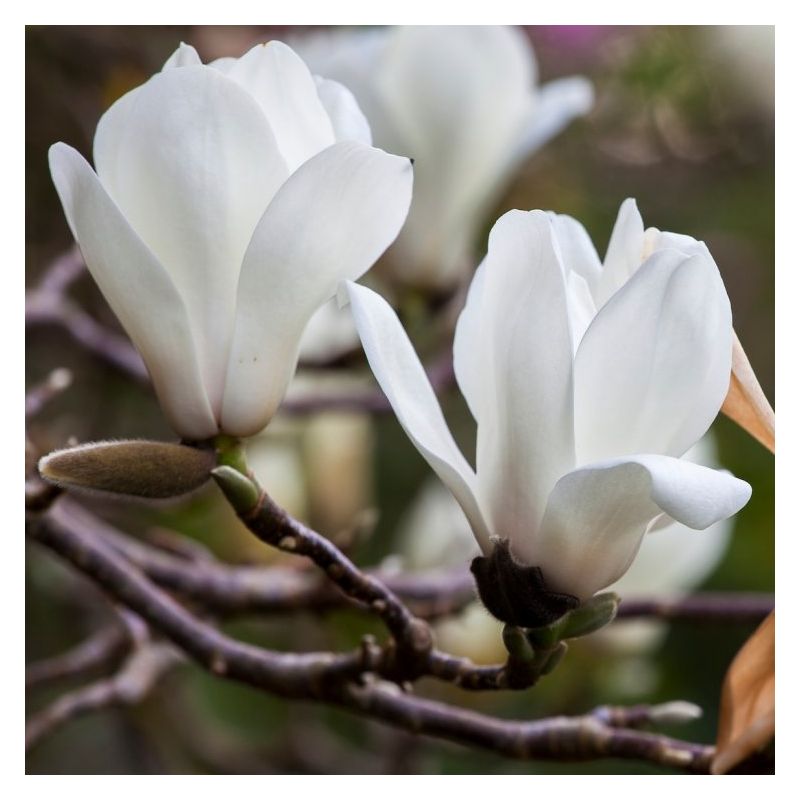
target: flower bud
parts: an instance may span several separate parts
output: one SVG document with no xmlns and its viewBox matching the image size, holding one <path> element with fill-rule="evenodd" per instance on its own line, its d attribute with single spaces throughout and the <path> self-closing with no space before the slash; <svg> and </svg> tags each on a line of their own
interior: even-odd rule
<svg viewBox="0 0 800 800">
<path fill-rule="evenodd" d="M 198 449 L 179 444 L 149 441 L 129 440 L 90 443 L 52 452 L 39 461 L 39 472 L 44 479 L 60 486 L 148 498 L 167 498 L 184 494 L 200 487 L 207 481 L 214 463 L 214 455 L 211 451 Z"/>
</svg>

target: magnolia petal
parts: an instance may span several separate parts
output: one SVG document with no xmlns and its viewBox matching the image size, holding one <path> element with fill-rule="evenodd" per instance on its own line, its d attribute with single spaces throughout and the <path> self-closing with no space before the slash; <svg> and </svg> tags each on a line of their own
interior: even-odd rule
<svg viewBox="0 0 800 800">
<path fill-rule="evenodd" d="M 301 334 L 313 313 L 327 300 L 334 296 L 340 280 L 358 278 L 371 266 L 395 238 L 407 214 L 411 196 L 412 169 L 409 161 L 353 141 L 334 144 L 301 166 L 281 188 L 259 222 L 244 260 L 238 290 L 236 321 L 223 402 L 222 421 L 225 432 L 246 437 L 262 429 L 277 410 L 296 365 Z"/>
<path fill-rule="evenodd" d="M 715 418 L 728 390 L 731 364 L 731 307 L 716 264 L 707 252 L 689 257 L 675 250 L 661 250 L 654 253 L 620 291 L 599 311 L 580 343 L 575 360 L 575 426 L 577 463 L 581 464 L 644 451 L 680 456 L 699 440 Z"/>
<path fill-rule="evenodd" d="M 601 278 L 596 290 L 596 302 L 599 309 L 638 269 L 645 257 L 645 235 L 643 222 L 635 200 L 629 197 L 621 204 L 606 253 Z"/>
<path fill-rule="evenodd" d="M 491 510 L 493 531 L 499 536 L 513 538 L 531 533 L 543 515 L 548 493 L 558 478 L 574 467 L 572 347 L 563 270 L 555 246 L 552 228 L 547 213 L 512 211 L 502 216 L 490 233 L 488 254 L 485 258 L 480 323 L 473 328 L 474 379 L 481 382 L 477 402 L 477 472 L 483 500 Z"/>
<path fill-rule="evenodd" d="M 349 282 L 343 288 L 351 304 L 356 325 L 372 371 L 391 404 L 400 423 L 414 445 L 451 492 L 464 510 L 480 546 L 487 553 L 490 549 L 489 532 L 477 499 L 475 475 L 452 437 L 433 389 L 412 345 L 394 311 L 382 297 L 368 288 Z"/>
<path fill-rule="evenodd" d="M 192 337 L 188 316 L 182 299 L 166 271 L 130 226 L 106 192 L 88 163 L 76 150 L 59 142 L 50 148 L 49 156 L 51 173 L 71 230 L 79 244 L 88 268 L 106 299 L 145 361 L 163 409 L 172 426 L 180 435 L 190 439 L 204 439 L 217 433 L 217 425 L 204 388 Z"/>
<path fill-rule="evenodd" d="M 688 527 L 700 530 L 732 515 L 745 505 L 751 494 L 751 486 L 726 472 L 709 469 L 684 460 L 658 455 L 638 455 L 629 459 L 621 458 L 580 468 L 562 477 L 551 492 L 542 524 L 536 536 L 512 540 L 512 546 L 519 557 L 541 568 L 548 586 L 554 590 L 585 598 L 616 581 L 630 565 L 651 522 L 662 512 Z"/>
<path fill-rule="evenodd" d="M 330 119 L 333 128 L 336 141 L 355 140 L 367 145 L 372 145 L 372 136 L 369 124 L 351 91 L 341 84 L 335 81 L 314 76 L 318 95 Z"/>
<path fill-rule="evenodd" d="M 482 353 L 485 342 L 482 313 L 483 307 L 483 298 L 486 273 L 486 259 L 477 269 L 470 285 L 465 305 L 458 318 L 455 332 L 453 354 L 455 376 L 461 392 L 465 399 L 476 422 L 479 420 L 481 398 L 485 392 L 485 376 L 483 368 L 485 357 Z"/>
<path fill-rule="evenodd" d="M 383 146 L 404 145 L 399 151 L 414 158 L 419 165 L 412 208 L 396 248 L 397 276 L 410 282 L 448 283 L 462 268 L 478 219 L 502 182 L 509 153 L 520 131 L 533 89 L 535 67 L 530 49 L 521 30 L 499 26 L 411 26 L 394 30 L 382 56 L 380 78 L 381 93 L 394 133 L 392 142 L 384 142 L 373 125 L 375 140 Z"/>
<path fill-rule="evenodd" d="M 334 28 L 290 38 L 290 44 L 314 74 L 335 80 L 352 92 L 361 110 L 369 121 L 374 141 L 382 148 L 390 152 L 403 152 L 391 138 L 392 121 L 388 119 L 384 102 L 381 96 L 380 79 L 382 59 L 387 44 L 396 29 L 387 27 L 379 28 L 343 28 Z"/>
<path fill-rule="evenodd" d="M 703 535 L 697 535 L 696 531 L 675 521 L 665 513 L 650 527 L 633 562 L 622 578 L 613 585 L 612 589 L 624 598 L 630 596 L 677 597 L 699 586 L 713 571 L 725 555 L 733 532 L 734 520 L 730 518 L 720 520 L 704 530 Z M 684 455 L 684 460 L 715 468 L 719 462 L 713 434 L 709 433 Z"/>
<path fill-rule="evenodd" d="M 321 306 L 311 317 L 303 332 L 300 345 L 300 361 L 315 364 L 323 364 L 358 349 L 359 339 L 350 311 L 340 308 L 336 298 L 332 298 Z"/>
<path fill-rule="evenodd" d="M 238 60 L 236 57 L 224 56 L 209 62 L 207 66 L 211 67 L 225 74 L 229 73 Z"/>
<path fill-rule="evenodd" d="M 733 354 L 730 386 L 721 410 L 769 450 L 775 453 L 775 413 L 766 397 L 738 338 L 734 332 L 733 337 Z"/>
<path fill-rule="evenodd" d="M 179 46 L 166 61 L 162 67 L 162 71 L 178 67 L 202 65 L 202 62 L 196 50 L 193 46 L 181 42 Z"/>
<path fill-rule="evenodd" d="M 586 229 L 579 221 L 568 215 L 549 212 L 555 236 L 563 261 L 565 269 L 576 273 L 585 279 L 590 288 L 594 289 L 602 274 L 602 265 L 596 250 Z"/>
<path fill-rule="evenodd" d="M 186 66 L 162 71 L 115 103 L 99 121 L 94 144 L 95 161 L 101 182 L 133 228 L 167 270 L 185 303 L 212 407 L 218 415 L 234 318 L 237 278 L 253 230 L 275 192 L 289 174 L 260 106 L 242 89 L 215 69 L 202 66 Z"/>
<path fill-rule="evenodd" d="M 291 172 L 335 141 L 333 126 L 318 95 L 313 77 L 304 62 L 290 47 L 279 41 L 271 41 L 266 44 L 257 45 L 226 69 L 226 74 L 250 93 L 261 106 L 274 134 L 281 152 Z"/>
<path fill-rule="evenodd" d="M 516 146 L 511 163 L 512 167 L 518 164 L 553 138 L 575 119 L 588 113 L 594 104 L 594 90 L 590 81 L 580 76 L 569 76 L 542 85 L 531 102 L 521 139 Z"/>
</svg>

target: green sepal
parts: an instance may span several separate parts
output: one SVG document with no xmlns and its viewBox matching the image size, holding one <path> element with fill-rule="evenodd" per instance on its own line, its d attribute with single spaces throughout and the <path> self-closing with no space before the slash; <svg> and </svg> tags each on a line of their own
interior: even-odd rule
<svg viewBox="0 0 800 800">
<path fill-rule="evenodd" d="M 619 596 L 611 591 L 593 597 L 578 608 L 567 614 L 561 624 L 562 628 L 560 638 L 565 639 L 576 638 L 590 634 L 608 625 L 616 616 L 620 601 Z"/>
<path fill-rule="evenodd" d="M 537 650 L 548 650 L 556 646 L 563 637 L 562 632 L 565 617 L 561 617 L 559 620 L 546 626 L 528 629 L 526 633 L 527 638 L 533 648 Z"/>
<path fill-rule="evenodd" d="M 260 490 L 250 478 L 231 466 L 224 465 L 214 468 L 211 472 L 212 476 L 235 510 L 241 514 L 247 514 L 257 506 L 260 495 Z"/>
<path fill-rule="evenodd" d="M 567 643 L 564 641 L 560 641 L 555 649 L 551 651 L 545 662 L 540 669 L 540 675 L 544 676 L 550 674 L 558 665 L 566 654 L 568 647 Z"/>
<path fill-rule="evenodd" d="M 38 466 L 40 475 L 46 480 L 60 486 L 147 498 L 162 499 L 181 495 L 199 488 L 209 479 L 215 456 L 212 451 L 173 443 L 139 440 L 123 440 L 88 443 L 53 452 L 40 459 Z"/>
<path fill-rule="evenodd" d="M 534 650 L 524 632 L 519 627 L 508 624 L 504 626 L 502 634 L 504 644 L 509 654 L 518 660 L 527 662 L 533 660 L 535 656 Z"/>
</svg>

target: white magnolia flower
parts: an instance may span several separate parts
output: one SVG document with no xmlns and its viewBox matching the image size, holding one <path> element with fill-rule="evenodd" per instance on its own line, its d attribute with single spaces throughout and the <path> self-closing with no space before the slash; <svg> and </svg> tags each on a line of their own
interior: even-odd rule
<svg viewBox="0 0 800 800">
<path fill-rule="evenodd" d="M 415 159 L 415 193 L 408 221 L 384 263 L 396 280 L 434 289 L 451 285 L 471 266 L 470 255 L 483 220 L 518 165 L 577 116 L 587 113 L 593 103 L 592 85 L 583 77 L 568 77 L 538 86 L 534 52 L 521 29 L 496 26 L 412 26 L 383 29 L 365 29 L 323 34 L 296 39 L 295 46 L 315 71 L 342 82 L 351 89 L 370 123 L 377 146 Z"/>
<path fill-rule="evenodd" d="M 409 437 L 458 500 L 485 555 L 492 552 L 494 539 L 509 540 L 513 554 L 526 565 L 540 567 L 548 589 L 583 599 L 616 581 L 631 564 L 645 532 L 665 517 L 700 530 L 738 511 L 750 499 L 750 486 L 727 473 L 702 467 L 680 458 L 709 428 L 723 401 L 730 381 L 732 336 L 730 304 L 717 268 L 705 245 L 689 237 L 644 229 L 634 201 L 623 203 L 603 265 L 582 226 L 572 218 L 540 212 L 510 211 L 495 224 L 489 239 L 489 253 L 476 274 L 455 335 L 455 366 L 458 383 L 478 424 L 476 470 L 471 467 L 452 438 L 428 378 L 394 312 L 378 294 L 349 282 L 345 288 L 370 365 Z"/>
<path fill-rule="evenodd" d="M 714 523 L 700 535 L 688 527 L 664 517 L 664 525 L 655 525 L 643 538 L 638 553 L 625 574 L 609 587 L 624 599 L 631 597 L 676 599 L 699 587 L 719 565 L 728 549 L 733 528 L 733 520 L 729 518 Z M 458 567 L 478 555 L 480 551 L 461 508 L 447 488 L 439 482 L 432 481 L 425 484 L 404 518 L 399 531 L 400 552 L 407 567 L 413 570 L 430 570 Z M 490 663 L 503 657 L 501 623 L 486 614 L 480 604 L 471 604 L 463 613 L 435 624 L 437 641 L 449 652 L 468 657 L 479 663 Z M 660 645 L 668 631 L 668 624 L 662 621 L 633 619 L 621 621 L 601 630 L 603 644 L 626 654 L 645 653 Z M 717 465 L 718 459 L 713 433 L 709 432 L 683 456 L 697 464 Z"/>
<path fill-rule="evenodd" d="M 186 438 L 203 439 L 221 431 L 247 437 L 263 428 L 275 412 L 295 369 L 300 338 L 311 315 L 334 295 L 339 280 L 360 278 L 395 238 L 408 212 L 413 174 L 408 160 L 372 148 L 368 126 L 350 92 L 333 81 L 315 80 L 301 59 L 285 44 L 272 42 L 255 47 L 239 59 L 226 58 L 204 66 L 193 48 L 182 44 L 156 76 L 118 100 L 100 119 L 93 142 L 96 173 L 76 150 L 60 142 L 50 149 L 51 172 L 72 231 L 98 285 L 145 360 L 163 409 L 177 432 Z"/>
</svg>

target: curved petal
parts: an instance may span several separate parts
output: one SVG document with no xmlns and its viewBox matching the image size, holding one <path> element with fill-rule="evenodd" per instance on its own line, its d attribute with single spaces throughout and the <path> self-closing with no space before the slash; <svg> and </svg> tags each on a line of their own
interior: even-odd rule
<svg viewBox="0 0 800 800">
<path fill-rule="evenodd" d="M 430 382 L 396 314 L 382 297 L 368 288 L 349 282 L 343 287 L 351 304 L 356 325 L 370 365 L 377 380 L 390 402 L 401 425 L 414 445 L 451 492 L 464 510 L 480 546 L 487 554 L 491 548 L 488 530 L 477 499 L 475 475 L 452 437 Z"/>
<path fill-rule="evenodd" d="M 513 542 L 515 552 L 529 563 L 540 566 L 550 589 L 586 598 L 617 580 L 630 565 L 651 522 L 663 512 L 684 525 L 699 531 L 736 513 L 750 498 L 751 486 L 726 472 L 709 469 L 683 460 L 657 455 L 639 455 L 628 459 L 617 459 L 584 467 L 567 474 L 557 482 L 548 500 L 547 510 L 535 541 Z"/>
<path fill-rule="evenodd" d="M 394 30 L 384 52 L 379 76 L 381 91 L 396 139 L 406 148 L 398 151 L 414 158 L 418 166 L 413 205 L 396 247 L 397 275 L 406 280 L 434 284 L 448 282 L 463 266 L 462 262 L 476 232 L 475 227 L 487 203 L 491 203 L 504 174 L 509 153 L 522 126 L 535 81 L 535 65 L 530 48 L 520 30 L 498 26 L 411 26 Z M 386 147 L 374 126 L 375 141 Z"/>
<path fill-rule="evenodd" d="M 484 371 L 485 357 L 482 353 L 484 342 L 484 332 L 482 315 L 486 272 L 486 259 L 477 269 L 470 285 L 465 305 L 458 318 L 455 331 L 453 352 L 455 376 L 461 392 L 465 399 L 476 422 L 479 422 L 480 405 L 485 386 L 485 376 Z"/>
<path fill-rule="evenodd" d="M 225 56 L 216 59 L 208 63 L 208 66 L 217 70 L 227 75 L 237 62 L 238 58 L 229 56 Z"/>
<path fill-rule="evenodd" d="M 319 97 L 331 121 L 336 141 L 355 140 L 367 145 L 372 145 L 372 134 L 367 120 L 358 105 L 352 92 L 341 84 L 335 81 L 315 76 L 315 81 Z"/>
<path fill-rule="evenodd" d="M 318 363 L 328 361 L 358 348 L 359 338 L 350 313 L 340 308 L 336 298 L 332 298 L 321 306 L 311 317 L 303 332 L 300 344 L 300 360 Z"/>
<path fill-rule="evenodd" d="M 225 70 L 229 78 L 239 84 L 254 97 L 261 106 L 269 122 L 281 152 L 291 172 L 317 153 L 334 143 L 335 139 L 332 124 L 319 98 L 312 75 L 303 61 L 291 48 L 279 41 L 271 41 L 266 44 L 258 44 Z"/>
<path fill-rule="evenodd" d="M 179 46 L 166 61 L 162 67 L 162 71 L 178 67 L 202 65 L 202 61 L 194 47 L 181 42 Z"/>
<path fill-rule="evenodd" d="M 599 309 L 639 268 L 645 257 L 645 235 L 643 222 L 635 200 L 629 197 L 621 204 L 606 253 L 601 278 L 595 292 L 596 303 Z"/>
<path fill-rule="evenodd" d="M 596 250 L 587 231 L 579 221 L 568 215 L 549 212 L 555 236 L 567 271 L 572 271 L 583 277 L 591 288 L 595 287 L 602 274 L 602 265 Z"/>
<path fill-rule="evenodd" d="M 733 529 L 733 520 L 728 518 L 717 521 L 698 536 L 694 530 L 674 521 L 670 516 L 663 515 L 650 527 L 633 562 L 627 572 L 614 585 L 614 590 L 625 595 L 675 596 L 689 591 L 702 583 L 721 561 L 727 550 Z M 718 457 L 713 434 L 709 433 L 684 455 L 684 460 L 708 466 L 718 466 Z"/>
<path fill-rule="evenodd" d="M 185 303 L 212 407 L 219 413 L 228 350 L 233 327 L 236 286 L 241 262 L 255 227 L 273 195 L 289 174 L 262 110 L 247 93 L 215 69 L 198 65 L 165 70 L 115 103 L 101 119 L 95 135 L 94 150 L 98 176 L 126 218 L 168 272 Z"/>
<path fill-rule="evenodd" d="M 599 312 L 580 343 L 575 360 L 575 419 L 577 462 L 582 464 L 617 456 L 646 452 L 680 456 L 702 437 L 716 416 L 729 388 L 732 352 L 731 306 L 715 263 L 707 253 L 689 257 L 673 249 L 657 251 Z"/>
<path fill-rule="evenodd" d="M 533 533 L 543 515 L 548 493 L 558 478 L 574 467 L 572 348 L 563 269 L 555 248 L 551 225 L 547 213 L 511 211 L 500 218 L 492 230 L 484 270 L 480 324 L 473 327 L 473 357 L 475 361 L 475 386 L 481 389 L 476 405 L 478 425 L 477 474 L 485 507 L 491 509 L 493 531 L 499 536 L 515 538 Z"/>
<path fill-rule="evenodd" d="M 258 224 L 244 260 L 239 283 L 235 327 L 222 410 L 223 429 L 234 435 L 251 435 L 264 427 L 277 409 L 295 368 L 301 335 L 312 314 L 335 294 L 338 283 L 344 279 L 356 279 L 369 269 L 396 236 L 406 216 L 411 197 L 412 171 L 410 161 L 352 141 L 333 145 L 301 166 L 279 191 Z"/>
<path fill-rule="evenodd" d="M 380 84 L 381 65 L 386 47 L 395 29 L 387 27 L 379 28 L 345 28 L 341 27 L 290 38 L 290 44 L 314 73 L 325 79 L 333 79 L 352 92 L 371 129 L 373 141 L 388 152 L 403 153 L 407 148 L 393 133 L 394 123 L 383 99 Z"/>
<path fill-rule="evenodd" d="M 587 114 L 594 104 L 594 90 L 590 81 L 580 76 L 570 76 L 543 84 L 531 102 L 521 137 L 514 150 L 511 161 L 511 167 L 513 168 L 559 133 L 577 117 Z"/>
<path fill-rule="evenodd" d="M 163 409 L 172 426 L 180 435 L 190 439 L 204 439 L 217 433 L 217 426 L 203 385 L 184 303 L 166 271 L 129 225 L 102 186 L 88 163 L 76 150 L 59 142 L 50 148 L 49 157 L 51 173 L 72 232 L 79 244 L 87 265 L 103 294 L 145 361 Z"/>
</svg>

